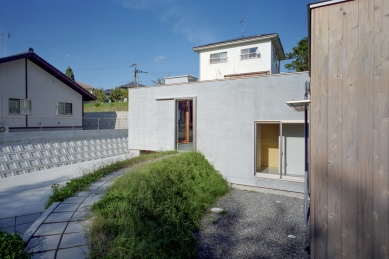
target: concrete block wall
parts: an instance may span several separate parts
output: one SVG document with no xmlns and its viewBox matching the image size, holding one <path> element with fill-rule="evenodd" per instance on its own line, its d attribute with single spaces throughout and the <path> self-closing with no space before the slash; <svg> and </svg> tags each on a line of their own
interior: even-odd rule
<svg viewBox="0 0 389 259">
<path fill-rule="evenodd" d="M 97 129 L 128 129 L 128 112 L 126 111 L 118 111 L 116 112 L 94 112 L 84 113 L 84 129 L 86 130 Z"/>
<path fill-rule="evenodd" d="M 81 131 L 77 130 L 75 131 L 32 132 L 24 132 L 2 133 L 0 137 L 0 174 L 1 178 L 9 177 L 62 166 L 113 156 L 124 154 L 129 152 L 128 147 L 128 134 L 127 130 L 101 130 Z"/>
</svg>

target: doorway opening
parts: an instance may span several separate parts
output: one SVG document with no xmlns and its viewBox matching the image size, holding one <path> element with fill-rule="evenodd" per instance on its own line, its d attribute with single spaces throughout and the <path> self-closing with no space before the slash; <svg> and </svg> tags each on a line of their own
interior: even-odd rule
<svg viewBox="0 0 389 259">
<path fill-rule="evenodd" d="M 280 130 L 280 123 L 272 123 L 270 124 L 257 124 L 257 162 L 257 172 L 275 174 L 279 174 L 280 148 L 279 142 Z"/>
<path fill-rule="evenodd" d="M 193 150 L 193 99 L 189 99 L 185 100 L 176 100 L 176 122 L 177 150 Z"/>
</svg>

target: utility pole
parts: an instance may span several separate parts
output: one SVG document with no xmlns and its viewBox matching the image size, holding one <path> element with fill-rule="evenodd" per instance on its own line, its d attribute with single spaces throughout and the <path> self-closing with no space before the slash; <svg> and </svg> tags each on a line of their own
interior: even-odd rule
<svg viewBox="0 0 389 259">
<path fill-rule="evenodd" d="M 140 73 L 147 73 L 149 72 L 140 71 L 142 70 L 137 70 L 137 65 L 135 62 L 132 66 L 131 64 L 131 67 L 134 67 L 134 75 L 133 73 L 134 81 L 134 87 L 138 87 L 137 83 L 136 82 L 137 74 Z"/>
<path fill-rule="evenodd" d="M 2 33 L 1 32 L 2 40 L 2 56 L 0 57 L 3 57 L 3 44 L 4 36 L 5 36 L 9 37 L 7 38 L 10 39 L 10 34 L 8 31 L 8 34 Z"/>
</svg>

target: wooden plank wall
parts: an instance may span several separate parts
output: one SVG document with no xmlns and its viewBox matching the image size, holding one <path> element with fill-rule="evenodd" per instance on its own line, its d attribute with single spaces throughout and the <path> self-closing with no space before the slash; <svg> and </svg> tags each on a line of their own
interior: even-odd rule
<svg viewBox="0 0 389 259">
<path fill-rule="evenodd" d="M 311 258 L 389 258 L 389 75 L 389 0 L 352 0 L 345 2 L 318 7 L 311 10 L 311 123 L 311 191 L 312 195 L 311 206 Z"/>
</svg>

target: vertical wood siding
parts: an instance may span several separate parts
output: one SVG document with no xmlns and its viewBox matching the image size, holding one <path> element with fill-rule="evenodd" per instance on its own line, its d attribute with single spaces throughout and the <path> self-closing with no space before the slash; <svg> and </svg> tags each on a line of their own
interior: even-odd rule
<svg viewBox="0 0 389 259">
<path fill-rule="evenodd" d="M 312 195 L 311 248 L 313 258 L 389 258 L 389 75 L 389 0 L 355 0 L 320 7 L 311 10 L 311 113 L 311 191 Z"/>
</svg>

